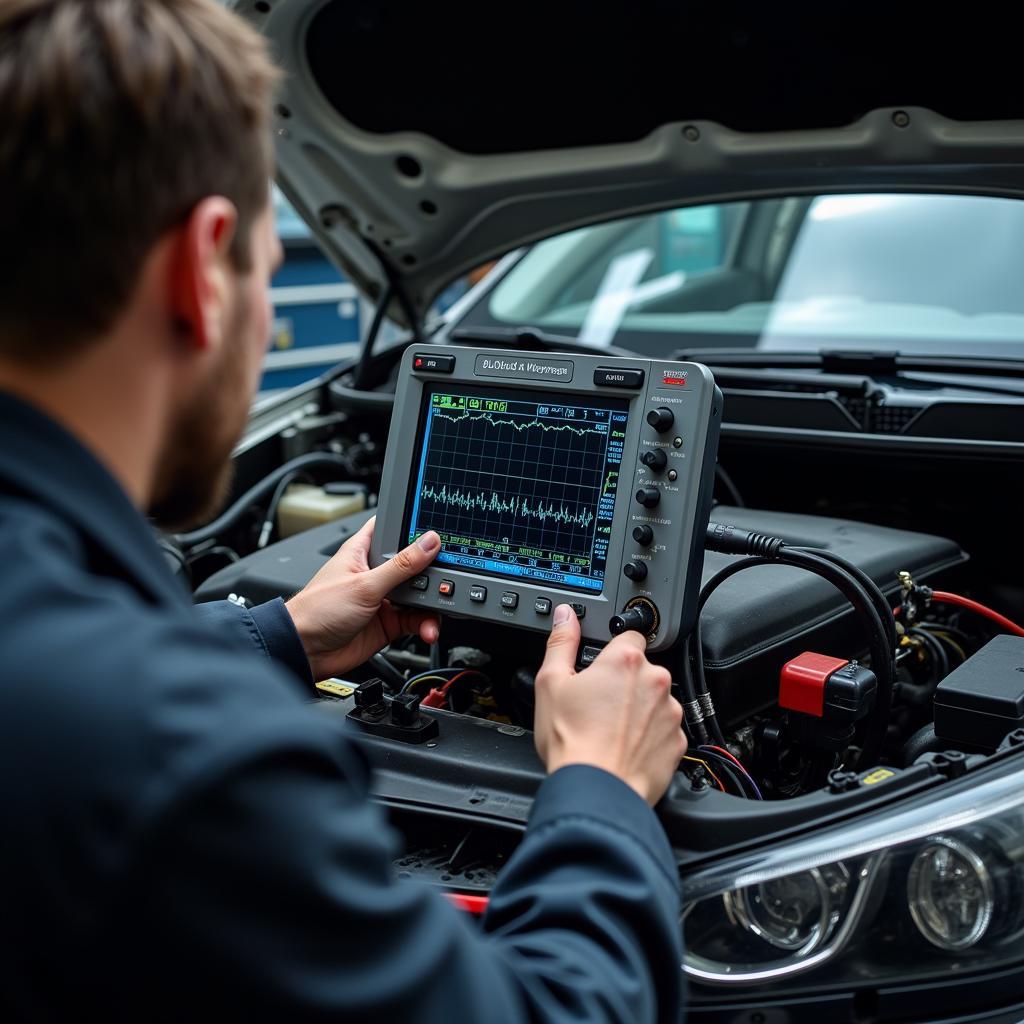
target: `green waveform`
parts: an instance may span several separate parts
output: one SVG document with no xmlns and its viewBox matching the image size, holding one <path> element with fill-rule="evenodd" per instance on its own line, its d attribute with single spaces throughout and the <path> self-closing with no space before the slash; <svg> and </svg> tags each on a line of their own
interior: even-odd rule
<svg viewBox="0 0 1024 1024">
<path fill-rule="evenodd" d="M 571 513 L 563 504 L 557 509 L 553 503 L 531 506 L 529 499 L 523 499 L 518 496 L 508 499 L 501 498 L 496 492 L 492 492 L 489 498 L 482 492 L 474 494 L 457 489 L 449 491 L 447 484 L 438 491 L 428 485 L 421 488 L 421 499 L 457 507 L 461 509 L 536 518 L 543 522 L 549 519 L 583 528 L 588 527 L 595 519 L 594 513 L 588 509 Z"/>
<path fill-rule="evenodd" d="M 561 424 L 548 424 L 536 419 L 524 422 L 519 420 L 505 418 L 497 419 L 490 413 L 478 413 L 466 412 L 456 416 L 451 416 L 443 412 L 435 410 L 432 415 L 436 419 L 444 419 L 455 424 L 467 420 L 485 420 L 493 426 L 508 425 L 519 431 L 534 428 L 538 428 L 544 431 L 567 431 L 582 436 L 588 433 L 593 433 L 607 437 L 607 430 L 594 427 L 578 427 L 569 423 Z"/>
</svg>

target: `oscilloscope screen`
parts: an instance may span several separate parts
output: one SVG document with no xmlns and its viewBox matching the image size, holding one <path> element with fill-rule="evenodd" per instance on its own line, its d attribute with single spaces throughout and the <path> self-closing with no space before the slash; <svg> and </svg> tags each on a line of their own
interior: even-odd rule
<svg viewBox="0 0 1024 1024">
<path fill-rule="evenodd" d="M 439 533 L 442 545 L 435 562 L 503 577 L 517 577 L 582 591 L 599 592 L 603 587 L 628 414 L 628 401 L 600 396 L 561 396 L 528 390 L 433 385 L 424 396 L 406 519 L 406 532 L 409 542 L 431 529 Z"/>
</svg>

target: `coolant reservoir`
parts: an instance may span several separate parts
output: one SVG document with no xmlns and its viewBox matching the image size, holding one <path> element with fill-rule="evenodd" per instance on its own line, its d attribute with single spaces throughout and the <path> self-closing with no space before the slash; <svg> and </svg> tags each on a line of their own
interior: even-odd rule
<svg viewBox="0 0 1024 1024">
<path fill-rule="evenodd" d="M 277 535 L 280 540 L 306 530 L 366 509 L 367 498 L 365 493 L 329 494 L 322 487 L 297 483 L 288 487 L 279 503 L 277 517 Z"/>
</svg>

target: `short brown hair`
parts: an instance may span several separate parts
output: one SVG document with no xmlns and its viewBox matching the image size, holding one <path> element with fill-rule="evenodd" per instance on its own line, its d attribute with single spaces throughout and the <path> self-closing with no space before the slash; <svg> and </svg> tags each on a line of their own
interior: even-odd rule
<svg viewBox="0 0 1024 1024">
<path fill-rule="evenodd" d="M 224 195 L 236 204 L 240 220 L 231 255 L 240 270 L 249 269 L 251 224 L 266 207 L 273 165 L 269 123 L 277 73 L 260 34 L 212 0 L 0 0 L 0 356 L 34 361 L 71 354 L 112 325 L 130 297 L 147 254 L 160 237 L 209 195 Z"/>
</svg>

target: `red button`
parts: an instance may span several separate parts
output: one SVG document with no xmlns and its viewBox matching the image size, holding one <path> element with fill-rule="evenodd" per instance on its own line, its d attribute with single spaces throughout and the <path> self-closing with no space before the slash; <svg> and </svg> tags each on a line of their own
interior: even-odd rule
<svg viewBox="0 0 1024 1024">
<path fill-rule="evenodd" d="M 454 591 L 454 582 L 449 580 L 442 580 L 438 586 L 438 591 L 441 596 L 450 596 Z"/>
<path fill-rule="evenodd" d="M 786 663 L 781 670 L 780 679 L 779 706 L 783 708 L 812 715 L 819 718 L 823 716 L 825 685 L 832 674 L 849 663 L 847 660 L 806 652 Z"/>
</svg>

